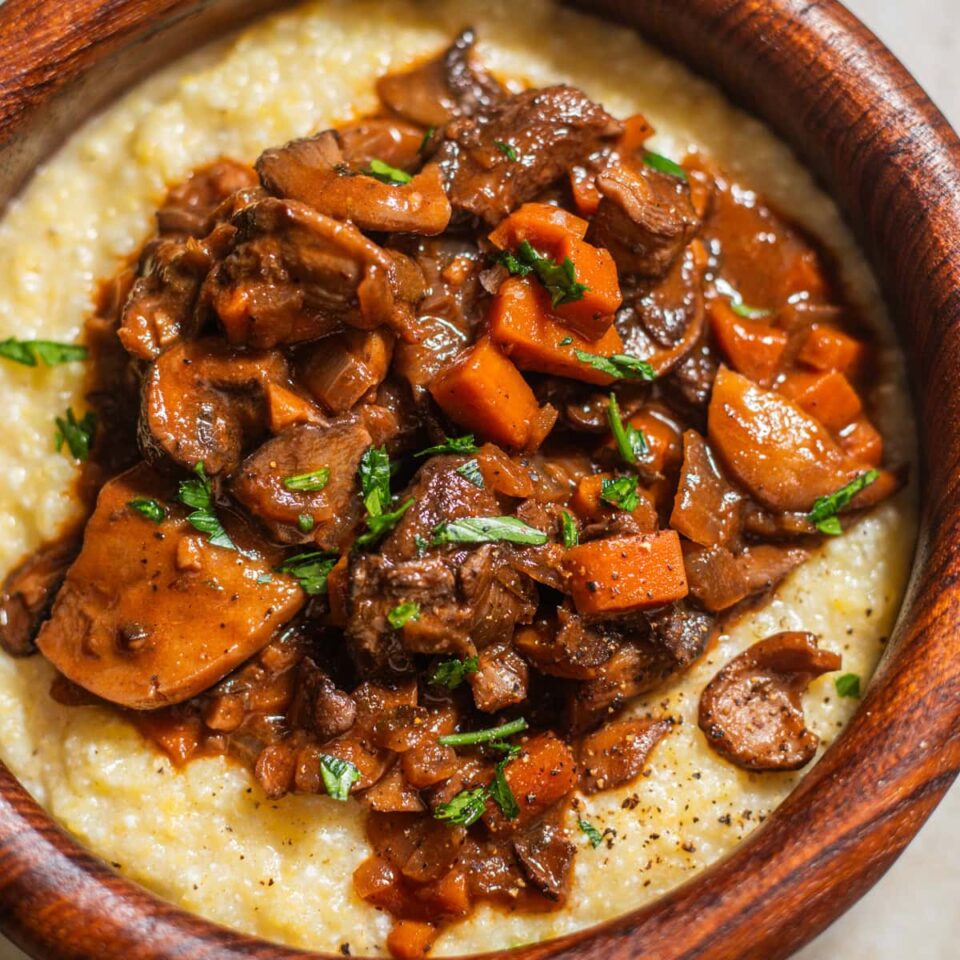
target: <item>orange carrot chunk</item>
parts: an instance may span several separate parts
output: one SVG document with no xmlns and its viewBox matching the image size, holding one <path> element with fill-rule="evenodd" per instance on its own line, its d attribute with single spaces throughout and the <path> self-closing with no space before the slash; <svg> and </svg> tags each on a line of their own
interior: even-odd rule
<svg viewBox="0 0 960 960">
<path fill-rule="evenodd" d="M 395 923 L 387 937 L 387 947 L 391 955 L 399 960 L 420 960 L 425 957 L 430 947 L 438 935 L 437 929 L 432 924 L 411 920 L 400 920 Z"/>
<path fill-rule="evenodd" d="M 614 616 L 659 606 L 679 600 L 687 595 L 688 589 L 679 537 L 674 530 L 662 530 L 657 533 L 592 541 L 569 550 L 564 562 L 574 603 L 580 613 L 589 616 Z"/>
<path fill-rule="evenodd" d="M 610 384 L 612 377 L 577 359 L 576 350 L 608 356 L 624 352 L 623 342 L 612 325 L 598 341 L 589 341 L 577 335 L 552 316 L 550 296 L 539 282 L 529 277 L 512 277 L 502 284 L 491 306 L 489 317 L 490 335 L 520 369 L 552 374 L 600 385 Z"/>
<path fill-rule="evenodd" d="M 596 183 L 597 172 L 593 169 L 577 165 L 570 168 L 569 178 L 572 196 L 577 209 L 584 217 L 591 217 L 596 214 L 602 197 Z"/>
<path fill-rule="evenodd" d="M 770 385 L 778 373 L 788 341 L 788 334 L 764 322 L 740 318 L 724 300 L 712 300 L 709 305 L 709 312 L 712 328 L 724 357 L 734 369 L 762 385 Z"/>
<path fill-rule="evenodd" d="M 561 263 L 567 258 L 573 262 L 576 282 L 583 284 L 587 287 L 580 300 L 558 305 L 553 312 L 566 324 L 589 340 L 594 341 L 601 339 L 610 328 L 616 311 L 622 302 L 616 266 L 612 257 L 607 250 L 593 246 L 570 234 L 560 246 L 556 259 Z"/>
<path fill-rule="evenodd" d="M 519 448 L 525 446 L 530 433 L 530 425 L 540 411 L 535 396 L 515 365 L 501 353 L 489 339 L 484 337 L 432 381 L 429 388 L 436 402 L 453 421 L 465 428 L 480 434 L 501 445 Z"/>
<path fill-rule="evenodd" d="M 265 385 L 265 393 L 269 426 L 271 433 L 277 434 L 293 423 L 311 423 L 320 424 L 325 421 L 319 409 L 310 401 L 275 383 L 270 382 Z"/>
<path fill-rule="evenodd" d="M 490 241 L 501 250 L 514 250 L 522 241 L 527 241 L 540 252 L 556 257 L 564 240 L 570 235 L 581 239 L 585 236 L 588 226 L 587 221 L 557 206 L 540 203 L 527 203 L 504 219 L 489 235 Z"/>
<path fill-rule="evenodd" d="M 883 458 L 883 443 L 882 436 L 867 419 L 861 417 L 843 429 L 838 435 L 840 445 L 848 455 L 866 464 L 873 466 L 879 466 Z"/>
<path fill-rule="evenodd" d="M 815 417 L 830 430 L 837 431 L 851 424 L 862 412 L 862 403 L 857 393 L 843 374 L 836 371 L 817 373 L 798 371 L 788 374 L 779 387 L 780 391 L 790 398 L 809 414 Z"/>
<path fill-rule="evenodd" d="M 834 370 L 844 374 L 855 373 L 862 362 L 865 350 L 862 343 L 832 326 L 816 324 L 811 327 L 798 353 L 798 360 L 820 371 L 829 371 Z"/>
</svg>

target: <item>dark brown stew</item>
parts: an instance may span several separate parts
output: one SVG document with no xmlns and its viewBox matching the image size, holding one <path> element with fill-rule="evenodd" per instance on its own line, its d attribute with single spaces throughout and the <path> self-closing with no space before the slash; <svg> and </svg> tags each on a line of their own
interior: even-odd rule
<svg viewBox="0 0 960 960">
<path fill-rule="evenodd" d="M 672 725 L 669 717 L 625 712 L 633 700 L 673 681 L 703 655 L 722 620 L 758 602 L 818 544 L 897 489 L 902 473 L 883 466 L 883 440 L 869 417 L 874 351 L 823 254 L 806 235 L 699 155 L 677 163 L 647 150 L 652 129 L 641 116 L 618 119 L 568 85 L 511 94 L 475 60 L 469 30 L 434 60 L 379 80 L 380 113 L 264 152 L 253 167 L 223 158 L 171 189 L 140 255 L 106 283 L 88 328 L 90 417 L 62 425 L 79 459 L 90 512 L 83 528 L 41 549 L 6 579 L 0 637 L 12 656 L 41 652 L 59 672 L 52 693 L 61 702 L 114 704 L 177 763 L 222 752 L 248 766 L 268 796 L 315 792 L 366 806 L 371 854 L 352 878 L 358 895 L 396 918 L 387 946 L 396 957 L 422 957 L 440 930 L 488 900 L 511 910 L 555 910 L 567 897 L 575 851 L 575 797 L 629 784 Z M 770 638 L 719 673 L 700 706 L 707 741 L 732 762 L 751 770 L 796 768 L 810 761 L 818 741 L 804 726 L 800 694 L 810 678 L 840 665 L 805 633 Z"/>
</svg>

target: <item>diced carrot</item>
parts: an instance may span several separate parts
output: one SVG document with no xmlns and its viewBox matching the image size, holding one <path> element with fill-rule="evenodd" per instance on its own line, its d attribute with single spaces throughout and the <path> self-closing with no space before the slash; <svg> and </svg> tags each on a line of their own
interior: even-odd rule
<svg viewBox="0 0 960 960">
<path fill-rule="evenodd" d="M 497 833 L 510 832 L 531 823 L 575 788 L 577 780 L 576 762 L 572 751 L 562 740 L 548 732 L 531 738 L 523 744 L 521 754 L 505 766 L 504 776 L 519 807 L 517 818 L 508 820 L 494 803 L 488 803 L 483 819 L 491 831 Z"/>
<path fill-rule="evenodd" d="M 391 911 L 402 909 L 403 899 L 400 874 L 384 857 L 374 855 L 361 862 L 354 872 L 353 881 L 355 891 L 360 898 L 378 907 Z"/>
<path fill-rule="evenodd" d="M 789 339 L 785 332 L 763 322 L 739 317 L 724 300 L 714 299 L 708 306 L 712 329 L 723 354 L 733 368 L 754 381 L 766 386 L 770 385 L 776 376 Z"/>
<path fill-rule="evenodd" d="M 657 533 L 595 540 L 573 548 L 566 553 L 564 563 L 569 579 L 571 593 L 578 611 L 586 616 L 613 616 L 663 605 L 686 597 L 688 589 L 679 537 L 674 530 L 662 530 Z"/>
<path fill-rule="evenodd" d="M 828 371 L 835 370 L 845 374 L 855 373 L 862 362 L 865 350 L 862 343 L 834 327 L 817 323 L 810 328 L 798 354 L 798 360 L 820 371 Z"/>
<path fill-rule="evenodd" d="M 310 401 L 273 382 L 268 382 L 265 387 L 265 393 L 269 426 L 270 431 L 275 434 L 295 423 L 322 423 L 323 419 L 317 407 Z"/>
<path fill-rule="evenodd" d="M 429 388 L 435 400 L 448 416 L 459 425 L 487 437 L 503 446 L 524 447 L 529 437 L 531 423 L 539 411 L 535 396 L 515 365 L 503 355 L 489 339 L 484 337 L 432 381 Z"/>
<path fill-rule="evenodd" d="M 642 114 L 635 114 L 626 118 L 623 122 L 623 132 L 617 142 L 616 149 L 621 156 L 628 158 L 638 151 L 645 148 L 646 142 L 655 132 L 653 127 Z"/>
<path fill-rule="evenodd" d="M 794 256 L 787 269 L 783 279 L 785 288 L 789 297 L 801 293 L 806 293 L 814 297 L 819 297 L 824 294 L 826 286 L 818 256 L 815 250 L 803 247 Z"/>
<path fill-rule="evenodd" d="M 837 431 L 852 423 L 861 414 L 862 404 L 857 393 L 843 374 L 835 371 L 823 373 L 813 373 L 802 371 L 794 371 L 786 376 L 779 386 L 780 391 L 808 413 L 816 418 L 830 430 Z"/>
<path fill-rule="evenodd" d="M 576 281 L 586 285 L 587 289 L 580 300 L 559 305 L 553 310 L 557 317 L 590 341 L 599 341 L 610 328 L 616 311 L 622 303 L 622 299 L 615 262 L 608 250 L 593 246 L 574 236 L 569 235 L 560 246 L 556 259 L 562 263 L 567 257 L 573 262 Z"/>
<path fill-rule="evenodd" d="M 448 872 L 436 882 L 432 883 L 418 891 L 418 896 L 435 907 L 437 912 L 445 916 L 465 916 L 470 910 L 470 903 L 469 888 L 466 875 L 459 869 L 454 868 Z"/>
<path fill-rule="evenodd" d="M 873 466 L 879 466 L 883 458 L 883 443 L 882 436 L 867 419 L 861 417 L 843 429 L 838 435 L 840 446 L 852 457 L 866 464 Z"/>
<path fill-rule="evenodd" d="M 330 571 L 327 578 L 328 603 L 329 607 L 328 621 L 331 626 L 343 627 L 347 624 L 348 576 L 348 554 L 344 553 Z"/>
<path fill-rule="evenodd" d="M 529 435 L 524 450 L 529 453 L 535 453 L 540 447 L 554 428 L 559 417 L 559 412 L 551 403 L 545 403 L 531 421 Z"/>
<path fill-rule="evenodd" d="M 438 934 L 437 928 L 428 923 L 412 920 L 398 920 L 388 934 L 386 945 L 391 955 L 399 960 L 423 960 Z"/>
<path fill-rule="evenodd" d="M 588 226 L 587 221 L 555 205 L 540 203 L 526 203 L 502 221 L 489 235 L 489 240 L 501 250 L 515 250 L 520 243 L 527 241 L 540 252 L 556 257 L 564 240 L 571 235 L 581 239 L 585 236 Z"/>
<path fill-rule="evenodd" d="M 579 482 L 571 500 L 571 507 L 583 520 L 595 520 L 610 516 L 617 508 L 600 499 L 604 480 L 613 479 L 611 474 L 602 473 L 582 477 Z M 651 532 L 657 529 L 658 518 L 655 506 L 644 490 L 638 489 L 640 504 L 631 513 L 642 530 Z"/>
<path fill-rule="evenodd" d="M 504 351 L 520 369 L 546 373 L 604 386 L 611 382 L 610 376 L 577 359 L 576 350 L 607 356 L 622 353 L 625 346 L 613 325 L 598 341 L 585 340 L 552 317 L 549 295 L 538 282 L 530 278 L 513 277 L 502 284 L 491 306 L 488 319 L 491 337 L 501 345 Z"/>
<path fill-rule="evenodd" d="M 571 191 L 577 210 L 585 217 L 591 217 L 596 214 L 600 204 L 601 196 L 596 181 L 597 172 L 587 167 L 576 165 L 570 168 L 569 176 Z"/>
</svg>

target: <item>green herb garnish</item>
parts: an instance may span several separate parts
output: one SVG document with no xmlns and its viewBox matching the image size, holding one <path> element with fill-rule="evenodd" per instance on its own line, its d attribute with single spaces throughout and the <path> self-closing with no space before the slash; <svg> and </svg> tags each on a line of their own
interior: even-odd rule
<svg viewBox="0 0 960 960">
<path fill-rule="evenodd" d="M 26 366 L 34 367 L 38 365 L 38 359 L 48 366 L 86 360 L 88 356 L 88 348 L 82 345 L 61 343 L 45 340 L 21 340 L 11 337 L 0 342 L 0 356 Z"/>
<path fill-rule="evenodd" d="M 136 498 L 128 501 L 127 506 L 136 511 L 149 520 L 158 524 L 162 522 L 166 516 L 166 512 L 164 508 L 157 500 L 148 498 Z"/>
<path fill-rule="evenodd" d="M 405 171 L 392 166 L 379 159 L 372 159 L 368 167 L 362 172 L 390 185 L 403 185 L 412 181 L 412 176 Z"/>
<path fill-rule="evenodd" d="M 273 577 L 271 573 L 266 572 L 262 572 L 257 575 L 255 583 L 262 585 L 269 584 L 273 582 Z"/>
<path fill-rule="evenodd" d="M 631 512 L 639 506 L 640 500 L 637 478 L 633 476 L 621 476 L 614 479 L 605 478 L 602 480 L 600 498 L 605 502 L 627 512 Z"/>
<path fill-rule="evenodd" d="M 442 686 L 448 689 L 454 689 L 463 683 L 467 674 L 476 673 L 480 667 L 477 655 L 463 659 L 451 659 L 439 663 L 429 681 L 433 685 Z"/>
<path fill-rule="evenodd" d="M 749 319 L 753 320 L 766 318 L 772 315 L 772 311 L 768 309 L 752 307 L 742 302 L 736 302 L 730 301 L 730 308 L 736 315 L 745 319 Z"/>
<path fill-rule="evenodd" d="M 493 142 L 497 149 L 512 162 L 516 162 L 518 159 L 518 154 L 515 148 L 511 144 L 498 140 Z"/>
<path fill-rule="evenodd" d="M 579 541 L 579 533 L 576 522 L 571 514 L 567 511 L 563 511 L 560 516 L 562 540 L 565 547 L 569 549 L 578 545 Z"/>
<path fill-rule="evenodd" d="M 505 758 L 496 764 L 494 778 L 488 788 L 489 796 L 493 799 L 507 820 L 515 819 L 519 815 L 520 809 L 515 797 L 505 777 L 505 767 L 513 758 L 516 753 Z"/>
<path fill-rule="evenodd" d="M 479 447 L 475 443 L 475 438 L 473 434 L 468 434 L 457 438 L 447 438 L 440 444 L 429 447 L 414 454 L 416 458 L 437 454 L 450 453 L 472 454 L 479 451 Z"/>
<path fill-rule="evenodd" d="M 302 533 L 306 534 L 312 531 L 315 525 L 315 519 L 309 514 L 304 513 L 298 516 L 297 523 L 298 528 Z"/>
<path fill-rule="evenodd" d="M 523 717 L 494 728 L 488 728 L 475 731 L 442 735 L 437 739 L 440 744 L 450 746 L 467 746 L 500 741 L 517 733 L 525 731 L 528 727 L 527 721 Z"/>
<path fill-rule="evenodd" d="M 615 394 L 611 393 L 609 397 L 607 417 L 616 445 L 622 459 L 629 464 L 635 464 L 648 453 L 648 445 L 644 433 L 631 425 L 622 421 L 617 400 Z"/>
<path fill-rule="evenodd" d="M 550 294 L 553 307 L 582 300 L 584 295 L 590 288 L 576 280 L 575 264 L 566 256 L 561 264 L 537 251 L 528 241 L 524 240 L 519 245 L 514 253 L 503 251 L 495 259 L 504 266 L 513 275 L 525 276 L 533 272 Z"/>
<path fill-rule="evenodd" d="M 365 452 L 359 464 L 358 473 L 363 499 L 367 514 L 366 520 L 367 530 L 355 539 L 354 547 L 359 548 L 374 543 L 395 527 L 404 514 L 415 501 L 411 498 L 394 510 L 385 512 L 391 501 L 390 485 L 391 465 L 385 446 L 380 448 L 371 447 Z"/>
<path fill-rule="evenodd" d="M 850 503 L 857 494 L 877 480 L 880 474 L 878 470 L 872 469 L 861 474 L 833 493 L 816 498 L 807 519 L 822 533 L 834 536 L 842 534 L 843 530 L 838 517 L 839 512 Z"/>
<path fill-rule="evenodd" d="M 596 849 L 603 841 L 603 834 L 594 826 L 587 821 L 579 818 L 578 823 L 579 829 L 587 836 L 592 846 Z"/>
<path fill-rule="evenodd" d="M 467 480 L 472 484 L 480 489 L 484 489 L 484 479 L 477 460 L 471 459 L 455 470 L 456 472 Z"/>
<path fill-rule="evenodd" d="M 360 778 L 360 773 L 358 769 L 352 762 L 327 754 L 320 754 L 320 771 L 324 786 L 328 795 L 334 799 L 342 802 L 348 799 L 351 788 Z"/>
<path fill-rule="evenodd" d="M 861 694 L 861 681 L 859 675 L 851 673 L 847 673 L 840 676 L 835 679 L 835 686 L 838 696 L 843 697 L 856 698 L 860 698 Z"/>
<path fill-rule="evenodd" d="M 616 354 L 610 357 L 595 354 L 579 350 L 575 350 L 575 356 L 579 361 L 585 363 L 615 379 L 631 379 L 647 381 L 652 381 L 656 379 L 656 373 L 648 361 L 624 354 Z"/>
<path fill-rule="evenodd" d="M 387 619 L 389 623 L 394 629 L 399 630 L 406 624 L 412 620 L 418 620 L 420 616 L 420 606 L 418 602 L 408 601 L 397 605 L 390 610 L 387 615 Z"/>
<path fill-rule="evenodd" d="M 430 126 L 426 130 L 418 148 L 418 154 L 422 155 L 425 151 L 429 143 L 436 131 L 436 127 Z"/>
<path fill-rule="evenodd" d="M 236 546 L 226 532 L 215 511 L 211 481 L 206 475 L 203 461 L 199 461 L 194 468 L 196 478 L 179 482 L 178 500 L 185 505 L 193 508 L 193 512 L 187 516 L 187 520 L 194 528 L 208 536 L 208 540 L 211 545 L 236 551 Z"/>
<path fill-rule="evenodd" d="M 308 473 L 283 478 L 282 484 L 287 490 L 301 492 L 317 492 L 323 490 L 329 481 L 330 471 L 326 466 Z"/>
<path fill-rule="evenodd" d="M 439 804 L 436 808 L 433 815 L 436 819 L 468 827 L 477 822 L 484 813 L 489 794 L 489 787 L 482 786 L 469 790 L 464 790 L 457 794 L 449 802 Z"/>
<path fill-rule="evenodd" d="M 354 544 L 355 548 L 367 546 L 377 541 L 396 526 L 404 514 L 415 503 L 414 498 L 410 498 L 395 510 L 384 514 L 374 515 L 368 515 L 366 519 L 367 530 L 356 538 Z"/>
<path fill-rule="evenodd" d="M 548 539 L 547 535 L 517 518 L 508 516 L 497 517 L 468 517 L 444 522 L 435 527 L 433 533 L 433 544 L 438 545 L 446 543 L 485 543 L 503 541 L 526 545 L 544 545 Z"/>
<path fill-rule="evenodd" d="M 557 345 L 560 347 L 567 346 L 573 343 L 573 338 L 570 336 L 566 336 L 559 341 Z"/>
<path fill-rule="evenodd" d="M 428 540 L 419 534 L 415 534 L 413 539 L 417 558 L 422 557 L 426 552 L 430 545 Z"/>
<path fill-rule="evenodd" d="M 688 176 L 684 168 L 674 161 L 657 153 L 647 152 L 643 156 L 643 160 L 644 164 L 658 171 L 678 178 L 684 181 L 688 181 Z"/>
<path fill-rule="evenodd" d="M 286 573 L 297 579 L 304 592 L 311 596 L 320 595 L 326 592 L 328 575 L 339 559 L 337 555 L 319 551 L 310 551 L 293 556 L 274 569 L 278 572 Z"/>
<path fill-rule="evenodd" d="M 82 462 L 87 460 L 93 442 L 96 429 L 96 417 L 92 411 L 87 411 L 78 422 L 72 408 L 68 408 L 64 416 L 55 418 L 56 431 L 54 437 L 54 449 L 59 452 L 65 442 L 73 458 Z"/>
</svg>

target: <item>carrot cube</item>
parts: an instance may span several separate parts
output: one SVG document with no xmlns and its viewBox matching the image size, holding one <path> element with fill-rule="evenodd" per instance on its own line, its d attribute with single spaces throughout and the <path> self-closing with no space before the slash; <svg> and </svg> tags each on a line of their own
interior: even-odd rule
<svg viewBox="0 0 960 960">
<path fill-rule="evenodd" d="M 599 207 L 601 196 L 596 181 L 596 171 L 580 165 L 571 167 L 569 175 L 570 186 L 575 206 L 580 213 L 587 217 L 595 215 Z"/>
<path fill-rule="evenodd" d="M 883 458 L 883 443 L 882 436 L 866 418 L 859 418 L 840 432 L 838 438 L 840 445 L 851 457 L 871 466 L 879 466 Z"/>
<path fill-rule="evenodd" d="M 556 257 L 564 240 L 569 236 L 583 239 L 588 228 L 587 221 L 557 206 L 540 203 L 526 203 L 502 221 L 489 235 L 490 241 L 501 250 L 513 250 L 526 240 L 540 252 Z"/>
<path fill-rule="evenodd" d="M 623 342 L 613 325 L 599 340 L 591 342 L 575 334 L 551 316 L 550 296 L 538 282 L 530 278 L 513 277 L 502 284 L 492 304 L 489 315 L 490 335 L 520 369 L 552 374 L 605 386 L 613 380 L 610 376 L 577 359 L 576 350 L 607 356 L 624 352 Z"/>
<path fill-rule="evenodd" d="M 798 353 L 798 360 L 822 372 L 834 370 L 844 374 L 855 373 L 862 362 L 865 349 L 863 344 L 834 327 L 828 325 L 816 324 L 811 327 Z"/>
<path fill-rule="evenodd" d="M 843 374 L 836 371 L 813 373 L 798 371 L 788 375 L 780 385 L 779 390 L 830 430 L 838 431 L 850 424 L 861 414 L 862 406 L 859 396 Z"/>
<path fill-rule="evenodd" d="M 623 122 L 623 132 L 618 140 L 616 145 L 617 151 L 622 157 L 629 158 L 638 151 L 645 148 L 646 142 L 655 132 L 653 127 L 642 114 L 635 114 L 626 118 Z"/>
<path fill-rule="evenodd" d="M 276 434 L 295 423 L 311 423 L 320 424 L 325 421 L 318 408 L 310 401 L 275 383 L 269 381 L 265 387 L 265 395 L 270 432 Z"/>
<path fill-rule="evenodd" d="M 679 537 L 675 530 L 662 530 L 656 533 L 596 540 L 573 548 L 567 552 L 564 562 L 574 603 L 581 614 L 592 617 L 614 616 L 664 605 L 686 597 L 688 588 Z"/>
<path fill-rule="evenodd" d="M 484 337 L 432 381 L 429 390 L 438 404 L 451 419 L 462 427 L 480 434 L 501 445 L 519 448 L 525 446 L 530 434 L 531 424 L 540 410 L 533 392 L 517 368 L 488 338 Z"/>
<path fill-rule="evenodd" d="M 438 934 L 437 928 L 428 923 L 412 920 L 398 920 L 391 929 L 387 937 L 386 945 L 391 956 L 400 960 L 422 960 L 427 954 Z"/>
<path fill-rule="evenodd" d="M 561 263 L 568 257 L 573 263 L 576 281 L 587 286 L 581 299 L 570 303 L 560 304 L 554 309 L 555 315 L 573 329 L 591 341 L 599 341 L 611 327 L 615 313 L 622 303 L 622 299 L 615 262 L 607 250 L 593 246 L 569 234 L 560 246 L 556 259 Z"/>
<path fill-rule="evenodd" d="M 762 385 L 769 386 L 777 375 L 788 341 L 788 335 L 765 322 L 740 318 L 724 300 L 712 300 L 709 305 L 709 313 L 713 332 L 726 359 L 737 372 Z"/>
</svg>

